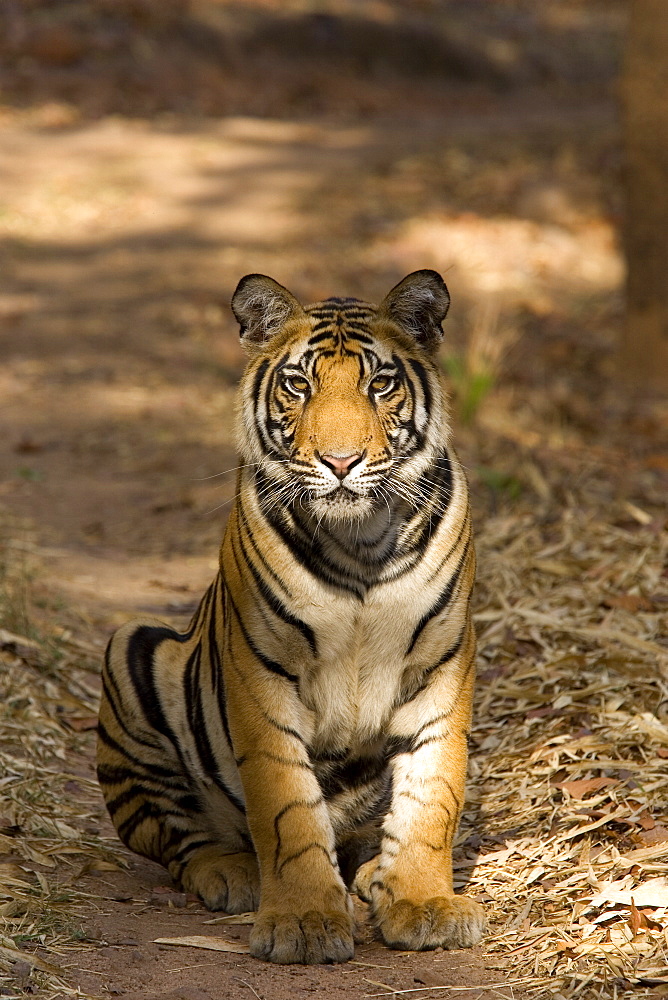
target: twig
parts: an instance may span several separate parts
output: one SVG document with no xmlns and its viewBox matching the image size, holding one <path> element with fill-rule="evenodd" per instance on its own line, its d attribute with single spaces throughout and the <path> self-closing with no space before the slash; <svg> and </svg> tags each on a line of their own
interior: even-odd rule
<svg viewBox="0 0 668 1000">
<path fill-rule="evenodd" d="M 401 995 L 427 991 L 440 990 L 447 990 L 461 992 L 477 990 L 492 990 L 498 993 L 497 985 L 506 988 L 529 983 L 535 981 L 530 978 L 524 978 L 501 984 L 481 984 L 462 986 L 454 986 L 450 985 L 438 986 L 425 986 L 407 989 L 399 989 L 393 990 L 388 987 L 389 993 L 366 994 L 366 998 L 372 998 L 393 995 Z"/>
<path fill-rule="evenodd" d="M 244 980 L 239 977 L 234 977 L 238 981 L 249 988 L 257 999 L 258 1000 L 264 1000 L 261 996 L 250 983 Z"/>
</svg>

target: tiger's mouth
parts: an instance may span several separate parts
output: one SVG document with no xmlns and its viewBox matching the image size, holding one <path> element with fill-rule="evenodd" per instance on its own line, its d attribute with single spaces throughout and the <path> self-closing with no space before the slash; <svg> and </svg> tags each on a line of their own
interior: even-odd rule
<svg viewBox="0 0 668 1000">
<path fill-rule="evenodd" d="M 372 495 L 355 493 L 342 484 L 326 494 L 311 494 L 306 503 L 308 510 L 319 522 L 342 523 L 349 523 L 362 521 L 372 515 L 378 507 L 378 502 Z"/>
<path fill-rule="evenodd" d="M 352 491 L 342 484 L 333 489 L 330 493 L 317 498 L 332 504 L 347 504 L 354 503 L 367 498 L 356 492 Z"/>
</svg>

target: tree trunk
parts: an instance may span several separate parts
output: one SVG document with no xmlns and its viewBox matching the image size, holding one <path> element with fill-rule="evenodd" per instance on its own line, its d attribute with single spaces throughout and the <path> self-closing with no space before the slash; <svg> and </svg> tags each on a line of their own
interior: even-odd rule
<svg viewBox="0 0 668 1000">
<path fill-rule="evenodd" d="M 619 354 L 620 370 L 624 378 L 637 388 L 648 387 L 668 389 L 668 3 L 664 0 L 632 0 L 622 90 L 626 168 L 626 205 L 625 244 L 628 270 L 627 287 L 627 319 Z"/>
</svg>

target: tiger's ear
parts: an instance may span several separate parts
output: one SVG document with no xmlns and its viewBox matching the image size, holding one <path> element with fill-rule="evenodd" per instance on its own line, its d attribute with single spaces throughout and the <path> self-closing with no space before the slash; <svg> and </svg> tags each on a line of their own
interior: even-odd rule
<svg viewBox="0 0 668 1000">
<path fill-rule="evenodd" d="M 395 286 L 382 302 L 378 310 L 379 315 L 389 318 L 407 332 L 421 345 L 430 350 L 435 350 L 443 338 L 442 322 L 447 314 L 450 302 L 450 296 L 444 280 L 438 272 L 428 269 L 422 269 L 411 273 Z"/>
<path fill-rule="evenodd" d="M 288 320 L 304 314 L 303 307 L 289 291 L 270 277 L 260 274 L 248 274 L 240 280 L 232 298 L 231 305 L 234 314 L 240 325 L 240 336 L 243 344 L 261 344 L 268 340 L 281 329 Z"/>
</svg>

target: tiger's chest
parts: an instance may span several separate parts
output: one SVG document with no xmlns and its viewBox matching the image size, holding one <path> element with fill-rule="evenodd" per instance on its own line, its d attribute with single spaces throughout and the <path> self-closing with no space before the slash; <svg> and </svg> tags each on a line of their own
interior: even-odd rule
<svg viewBox="0 0 668 1000">
<path fill-rule="evenodd" d="M 300 672 L 299 696 L 311 715 L 312 732 L 311 745 L 316 752 L 348 750 L 361 751 L 387 733 L 389 719 L 401 700 L 407 676 L 414 667 L 415 657 L 408 652 L 416 625 L 433 599 L 436 588 L 427 587 L 419 577 L 372 589 L 363 600 L 337 598 L 312 602 L 301 614 L 309 619 L 317 640 L 317 654 L 306 659 Z"/>
</svg>

